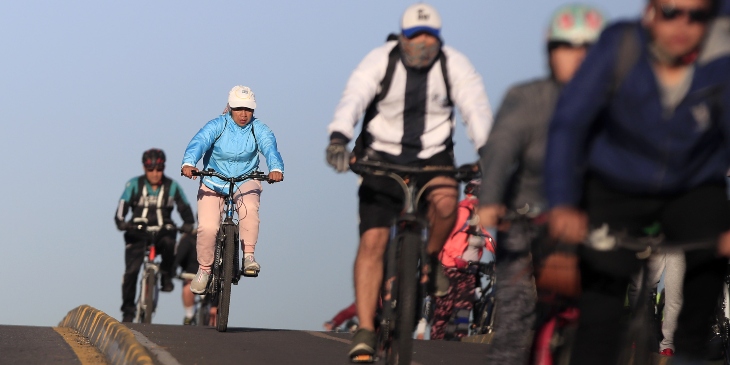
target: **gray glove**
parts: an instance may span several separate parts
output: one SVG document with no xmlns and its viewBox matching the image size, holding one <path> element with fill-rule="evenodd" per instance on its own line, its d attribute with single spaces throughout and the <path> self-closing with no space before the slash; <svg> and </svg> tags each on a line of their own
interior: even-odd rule
<svg viewBox="0 0 730 365">
<path fill-rule="evenodd" d="M 346 144 L 344 141 L 333 139 L 330 143 L 326 150 L 326 159 L 328 164 L 333 167 L 336 171 L 341 173 L 349 170 L 349 164 L 350 154 L 347 150 Z"/>
</svg>

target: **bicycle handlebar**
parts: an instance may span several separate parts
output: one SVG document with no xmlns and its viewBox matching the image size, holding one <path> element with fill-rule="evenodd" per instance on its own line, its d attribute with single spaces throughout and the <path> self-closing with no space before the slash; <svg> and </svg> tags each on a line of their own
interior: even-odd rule
<svg viewBox="0 0 730 365">
<path fill-rule="evenodd" d="M 267 175 L 260 171 L 254 171 L 248 174 L 235 177 L 229 177 L 222 174 L 212 169 L 202 170 L 192 171 L 192 176 L 206 176 L 217 177 L 226 182 L 235 183 L 244 181 L 249 180 L 255 180 L 271 182 Z"/>
<path fill-rule="evenodd" d="M 478 164 L 474 163 L 470 164 L 465 164 L 458 167 L 450 166 L 428 166 L 418 167 L 398 165 L 380 161 L 368 161 L 358 160 L 350 165 L 350 169 L 355 173 L 361 175 L 365 174 L 376 175 L 384 175 L 389 173 L 402 174 L 431 174 L 435 173 L 452 177 L 461 182 L 466 182 L 476 177 L 479 173 Z"/>
</svg>

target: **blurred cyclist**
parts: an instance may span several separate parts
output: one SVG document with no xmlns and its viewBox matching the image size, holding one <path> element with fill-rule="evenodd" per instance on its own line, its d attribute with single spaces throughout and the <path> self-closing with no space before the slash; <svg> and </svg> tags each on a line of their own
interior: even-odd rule
<svg viewBox="0 0 730 365">
<path fill-rule="evenodd" d="M 646 5 L 641 21 L 620 23 L 607 28 L 587 56 L 583 65 L 561 95 L 550 126 L 546 159 L 546 190 L 550 208 L 550 230 L 553 237 L 565 242 L 585 241 L 589 227 L 608 227 L 610 233 L 619 232 L 640 237 L 642 228 L 657 222 L 661 225 L 666 242 L 673 243 L 711 242 L 720 238 L 720 251 L 726 254 L 730 247 L 730 213 L 725 194 L 725 174 L 730 163 L 730 66 L 730 32 L 713 32 L 708 36 L 718 3 L 711 0 L 649 0 Z M 581 280 L 580 321 L 571 359 L 574 364 L 615 364 L 621 347 L 621 315 L 629 277 L 638 271 L 641 263 L 634 252 L 623 250 L 598 251 L 581 245 Z M 683 303 L 674 340 L 676 350 L 675 363 L 697 362 L 703 358 L 710 320 L 720 291 L 727 260 L 716 257 L 714 250 L 686 251 L 686 272 L 683 288 Z"/>
<path fill-rule="evenodd" d="M 196 243 L 197 239 L 195 234 L 184 233 L 181 237 L 176 248 L 174 268 L 180 267 L 182 271 L 182 275 L 194 277 L 197 272 L 198 266 L 196 247 Z M 192 324 L 195 310 L 195 295 L 190 289 L 192 278 L 182 277 L 183 283 L 182 298 L 185 314 L 183 324 L 188 325 Z"/>
<path fill-rule="evenodd" d="M 589 47 L 596 41 L 604 25 L 604 17 L 596 8 L 584 5 L 570 5 L 558 9 L 552 17 L 547 34 L 547 51 L 550 76 L 518 85 L 509 90 L 496 116 L 494 129 L 481 157 L 482 178 L 483 182 L 480 197 L 480 224 L 489 227 L 496 227 L 499 218 L 506 210 L 519 211 L 530 216 L 539 216 L 546 208 L 546 199 L 543 192 L 543 167 L 548 124 L 561 90 L 571 79 L 581 64 Z M 531 341 L 530 334 L 535 322 L 535 307 L 536 299 L 530 250 L 533 240 L 538 239 L 535 225 L 525 222 L 514 222 L 507 232 L 498 232 L 497 251 L 495 332 L 487 358 L 487 364 L 526 364 Z"/>
<path fill-rule="evenodd" d="M 477 149 L 483 147 L 491 126 L 491 112 L 482 79 L 466 57 L 451 47 L 444 46 L 440 37 L 441 19 L 436 9 L 426 4 L 420 3 L 411 6 L 404 12 L 401 23 L 401 34 L 397 41 L 390 41 L 370 52 L 351 75 L 329 128 L 330 143 L 327 149 L 327 162 L 339 172 L 348 171 L 350 158 L 347 145 L 354 135 L 354 128 L 364 113 L 363 130 L 355 145 L 356 157 L 410 166 L 454 165 L 453 149 L 454 105 L 458 106 L 467 126 L 467 132 Z M 349 357 L 373 355 L 376 344 L 374 317 L 381 286 L 383 270 L 383 255 L 389 235 L 389 227 L 402 208 L 403 194 L 399 185 L 390 178 L 381 176 L 364 176 L 359 192 L 360 208 L 360 243 L 354 269 L 357 310 L 360 326 L 353 339 Z M 431 256 L 430 268 L 437 266 L 439 253 L 455 222 L 458 195 L 457 182 L 450 177 L 436 176 L 431 181 L 438 185 L 427 194 L 430 229 L 427 251 Z"/>
<path fill-rule="evenodd" d="M 173 224 L 171 213 L 175 205 L 184 223 L 180 230 L 191 233 L 195 221 L 192 211 L 184 193 L 177 183 L 164 175 L 165 155 L 161 149 L 150 149 L 143 153 L 142 160 L 144 171 L 144 175 L 129 180 L 122 195 L 116 213 L 115 220 L 118 230 L 125 231 L 125 262 L 126 266 L 122 286 L 123 303 L 121 308 L 124 322 L 130 322 L 134 319 L 136 309 L 135 302 L 137 279 L 144 257 L 145 249 L 144 245 L 147 240 L 147 233 L 136 229 L 137 223 L 132 221 L 139 218 L 146 219 L 146 227 L 162 227 L 156 236 L 155 246 L 162 257 L 161 267 L 162 279 L 162 291 L 169 292 L 175 289 L 172 280 L 175 269 L 173 265 L 176 231 L 167 229 L 165 225 Z M 127 213 L 131 210 L 132 218 L 129 222 L 125 221 Z"/>
<path fill-rule="evenodd" d="M 336 314 L 331 320 L 324 323 L 323 328 L 328 331 L 334 331 L 344 323 L 352 320 L 356 315 L 356 306 L 354 302 L 351 305 L 343 309 Z"/>
<path fill-rule="evenodd" d="M 434 340 L 443 339 L 458 339 L 468 335 L 469 317 L 472 310 L 475 298 L 476 282 L 476 268 L 468 262 L 480 262 L 485 246 L 491 253 L 495 251 L 492 236 L 480 225 L 476 211 L 481 180 L 476 178 L 465 185 L 464 192 L 465 196 L 458 206 L 456 223 L 439 256 L 443 270 L 438 271 L 441 275 L 436 279 L 437 286 L 434 296 L 433 322 L 430 339 Z"/>
</svg>

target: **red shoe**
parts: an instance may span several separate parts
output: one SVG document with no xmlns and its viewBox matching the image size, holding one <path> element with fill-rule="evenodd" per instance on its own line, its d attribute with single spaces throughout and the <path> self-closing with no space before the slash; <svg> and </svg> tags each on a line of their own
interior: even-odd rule
<svg viewBox="0 0 730 365">
<path fill-rule="evenodd" d="M 660 352 L 660 355 L 664 356 L 671 357 L 674 355 L 674 351 L 668 347 Z"/>
</svg>

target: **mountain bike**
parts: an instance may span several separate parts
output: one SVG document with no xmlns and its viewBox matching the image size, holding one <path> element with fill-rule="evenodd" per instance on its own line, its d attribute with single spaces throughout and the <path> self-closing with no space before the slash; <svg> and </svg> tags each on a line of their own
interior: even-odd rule
<svg viewBox="0 0 730 365">
<path fill-rule="evenodd" d="M 478 300 L 474 303 L 472 315 L 473 319 L 470 329 L 470 336 L 488 334 L 494 332 L 495 308 L 496 310 L 495 295 L 496 273 L 494 261 L 488 263 L 480 262 L 469 262 L 469 268 L 474 270 L 475 272 L 477 286 L 481 292 Z M 487 280 L 482 286 L 483 279 Z"/>
<path fill-rule="evenodd" d="M 227 330 L 231 290 L 231 285 L 237 285 L 241 276 L 257 277 L 258 273 L 252 274 L 240 271 L 239 265 L 239 230 L 237 220 L 233 219 L 236 208 L 234 197 L 236 183 L 250 180 L 269 181 L 268 176 L 262 172 L 256 171 L 237 177 L 228 177 L 211 169 L 205 171 L 193 171 L 193 176 L 206 176 L 217 177 L 227 183 L 229 187 L 225 200 L 224 218 L 221 222 L 216 239 L 215 254 L 209 282 L 205 292 L 217 299 L 216 330 L 223 333 Z"/>
<path fill-rule="evenodd" d="M 578 325 L 579 313 L 575 305 L 575 299 L 559 298 L 552 303 L 563 303 L 555 306 L 544 322 L 536 331 L 531 356 L 531 363 L 536 365 L 551 364 L 569 364 L 573 343 Z M 597 251 L 608 251 L 622 249 L 634 252 L 638 259 L 643 260 L 643 271 L 648 272 L 646 260 L 651 254 L 678 250 L 687 251 L 709 249 L 714 248 L 716 241 L 682 242 L 667 242 L 663 235 L 638 237 L 631 236 L 624 232 L 614 232 L 606 225 L 597 228 L 593 227 L 584 241 L 579 243 Z M 618 363 L 650 364 L 651 360 L 649 348 L 656 329 L 652 321 L 656 321 L 656 297 L 650 294 L 651 283 L 646 282 L 647 274 L 639 290 L 638 301 L 633 311 L 634 315 L 629 321 L 627 330 L 623 336 Z M 551 242 L 564 252 L 575 252 L 578 246 Z M 547 231 L 543 229 L 543 234 L 547 235 Z M 649 303 L 654 297 L 654 304 Z"/>
<path fill-rule="evenodd" d="M 438 166 L 412 167 L 396 165 L 378 161 L 366 161 L 358 160 L 351 165 L 351 171 L 361 175 L 373 175 L 390 177 L 402 187 L 405 198 L 402 212 L 391 227 L 389 240 L 384 257 L 384 274 L 381 294 L 382 306 L 378 328 L 378 344 L 375 357 L 365 355 L 352 358 L 352 362 L 373 362 L 384 357 L 387 364 L 411 364 L 413 335 L 420 312 L 416 309 L 423 301 L 423 297 L 426 292 L 426 283 L 419 283 L 422 273 L 423 266 L 430 262 L 425 247 L 428 235 L 428 221 L 418 213 L 419 204 L 426 191 L 433 184 L 427 183 L 418 189 L 417 178 L 426 174 L 434 174 L 453 177 L 458 181 L 467 181 L 472 179 L 477 170 L 475 165 L 466 165 L 457 169 L 452 166 Z"/>
<path fill-rule="evenodd" d="M 145 251 L 142 268 L 142 273 L 140 281 L 140 289 L 136 306 L 135 323 L 151 323 L 158 302 L 160 287 L 159 289 L 160 277 L 160 261 L 157 254 L 155 244 L 157 235 L 163 228 L 166 230 L 178 230 L 175 226 L 171 224 L 160 226 L 147 226 L 148 221 L 147 218 L 139 217 L 132 220 L 133 227 L 131 229 L 140 232 L 144 232 L 146 239 L 144 243 Z"/>
</svg>

